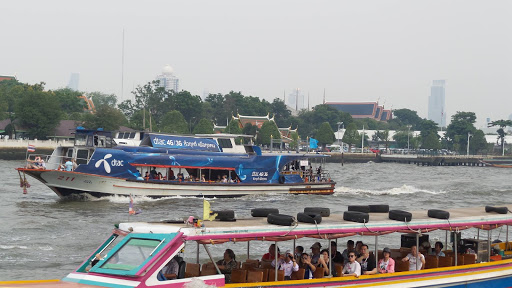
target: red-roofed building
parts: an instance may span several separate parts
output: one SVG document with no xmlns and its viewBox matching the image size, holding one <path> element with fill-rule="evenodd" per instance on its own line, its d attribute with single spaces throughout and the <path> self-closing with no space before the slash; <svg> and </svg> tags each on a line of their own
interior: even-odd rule
<svg viewBox="0 0 512 288">
<path fill-rule="evenodd" d="M 385 110 L 383 106 L 379 106 L 377 102 L 326 102 L 326 104 L 338 110 L 343 112 L 348 113 L 355 119 L 361 119 L 370 118 L 374 119 L 378 121 L 387 121 L 391 119 L 392 115 L 391 110 Z"/>
<path fill-rule="evenodd" d="M 270 118 L 269 113 L 265 116 L 247 116 L 239 115 L 237 112 L 237 116 L 232 116 L 233 121 L 234 120 L 238 120 L 239 122 L 239 127 L 242 128 L 246 126 L 249 123 L 254 126 L 257 126 L 259 130 L 265 121 L 274 121 L 274 117 Z"/>
<path fill-rule="evenodd" d="M 0 81 L 9 80 L 14 80 L 17 79 L 13 76 L 4 76 L 0 75 Z"/>
</svg>

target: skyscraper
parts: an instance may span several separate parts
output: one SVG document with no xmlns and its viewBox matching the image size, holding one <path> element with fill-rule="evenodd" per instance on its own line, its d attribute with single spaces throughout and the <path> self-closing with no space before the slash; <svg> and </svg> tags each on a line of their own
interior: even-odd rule
<svg viewBox="0 0 512 288">
<path fill-rule="evenodd" d="M 79 73 L 72 73 L 70 77 L 69 84 L 68 82 L 67 88 L 72 89 L 70 90 L 78 91 L 79 83 Z"/>
<path fill-rule="evenodd" d="M 437 123 L 441 127 L 446 127 L 446 118 L 445 95 L 445 80 L 434 80 L 431 89 L 431 94 L 429 98 L 428 115 L 428 119 L 433 121 Z"/>
<path fill-rule="evenodd" d="M 305 103 L 305 98 L 303 92 L 298 88 L 294 88 L 287 98 L 288 103 L 287 104 L 296 111 L 306 108 Z"/>
<path fill-rule="evenodd" d="M 179 80 L 173 73 L 173 69 L 170 65 L 166 65 L 163 69 L 162 74 L 157 76 L 156 79 L 160 81 L 159 87 L 163 87 L 167 90 L 172 90 L 175 92 L 179 92 Z"/>
</svg>

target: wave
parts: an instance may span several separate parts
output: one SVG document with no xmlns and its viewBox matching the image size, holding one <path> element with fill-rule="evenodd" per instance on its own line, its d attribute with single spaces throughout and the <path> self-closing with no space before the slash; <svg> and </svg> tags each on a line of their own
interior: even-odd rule
<svg viewBox="0 0 512 288">
<path fill-rule="evenodd" d="M 448 193 L 442 190 L 438 191 L 429 190 L 417 188 L 413 186 L 403 184 L 401 187 L 379 190 L 372 190 L 358 189 L 347 187 L 336 187 L 334 195 L 353 194 L 362 195 L 360 194 L 367 195 L 399 195 L 406 194 L 425 193 L 435 195 Z"/>
<path fill-rule="evenodd" d="M 86 194 L 87 200 L 92 201 L 109 201 L 107 202 L 122 204 L 131 202 L 130 201 L 130 196 L 115 195 L 102 197 L 100 198 L 92 196 L 88 194 Z M 187 197 L 179 196 L 173 196 L 158 198 L 153 198 L 146 196 L 132 196 L 134 203 L 153 202 L 164 201 L 162 200 L 177 199 L 185 198 Z"/>
<path fill-rule="evenodd" d="M 23 246 L 7 245 L 0 245 L 0 249 L 6 250 L 15 249 L 28 249 L 28 247 L 27 246 Z"/>
</svg>

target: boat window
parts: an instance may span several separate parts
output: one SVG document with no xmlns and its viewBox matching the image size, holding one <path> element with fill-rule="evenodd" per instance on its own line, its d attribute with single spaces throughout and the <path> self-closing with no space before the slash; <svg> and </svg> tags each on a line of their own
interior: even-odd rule
<svg viewBox="0 0 512 288">
<path fill-rule="evenodd" d="M 226 139 L 220 138 L 216 140 L 218 141 L 218 143 L 221 148 L 230 148 L 234 147 L 232 145 L 231 139 Z"/>
<path fill-rule="evenodd" d="M 100 267 L 102 268 L 120 270 L 131 270 L 141 265 L 150 256 L 152 252 L 162 241 L 158 240 L 148 239 L 131 239 L 107 261 Z"/>
<path fill-rule="evenodd" d="M 75 136 L 75 141 L 74 145 L 77 146 L 85 146 L 86 144 L 87 134 L 80 133 L 76 133 Z"/>
<path fill-rule="evenodd" d="M 119 244 L 112 248 L 108 255 L 89 271 L 94 272 L 119 275 L 140 275 L 137 273 L 144 273 L 141 269 L 171 241 L 178 233 L 158 234 L 154 234 L 141 234 L 127 235 Z"/>
<path fill-rule="evenodd" d="M 71 147 L 67 152 L 66 156 L 69 158 L 73 158 L 73 150 Z"/>
<path fill-rule="evenodd" d="M 122 139 L 124 134 L 124 132 L 120 132 L 118 133 L 116 138 Z"/>
<path fill-rule="evenodd" d="M 89 157 L 89 151 L 86 149 L 78 149 L 77 152 L 76 162 L 78 165 L 83 164 L 87 164 Z"/>
<path fill-rule="evenodd" d="M 136 132 L 131 132 L 129 138 L 131 139 L 135 139 L 135 136 Z"/>
</svg>

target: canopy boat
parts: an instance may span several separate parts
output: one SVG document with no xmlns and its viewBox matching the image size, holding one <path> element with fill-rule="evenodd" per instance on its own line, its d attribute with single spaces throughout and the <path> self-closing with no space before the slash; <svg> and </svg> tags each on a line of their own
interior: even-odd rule
<svg viewBox="0 0 512 288">
<path fill-rule="evenodd" d="M 146 133 L 139 146 L 115 145 L 110 132 L 80 129 L 76 129 L 74 147 L 57 147 L 50 156 L 33 154 L 28 157 L 29 164 L 23 168 L 17 168 L 24 182 L 25 174 L 31 176 L 45 184 L 61 197 L 88 194 L 97 197 L 116 195 L 126 195 L 157 197 L 178 196 L 237 197 L 251 194 L 274 193 L 313 194 L 334 194 L 335 183 L 325 171 L 314 171 L 310 165 L 313 159 L 320 163 L 328 156 L 316 154 L 282 153 L 263 153 L 257 145 L 235 145 L 235 139 L 241 135 L 218 134 L 194 136 L 182 136 Z M 46 161 L 45 169 L 30 164 L 36 156 Z"/>
<path fill-rule="evenodd" d="M 304 208 L 309 213 L 299 213 L 297 219 L 306 214 L 317 219 L 316 223 L 293 222 L 286 223 L 284 214 L 268 214 L 267 218 L 256 217 L 227 222 L 219 221 L 205 221 L 201 224 L 177 223 L 167 221 L 148 223 L 135 222 L 119 224 L 105 242 L 101 245 L 73 272 L 60 281 L 53 283 L 51 287 L 186 287 L 191 284 L 206 284 L 212 287 L 407 287 L 509 287 L 512 282 L 512 260 L 491 255 L 491 231 L 506 226 L 506 242 L 501 244 L 503 249 L 508 249 L 508 226 L 512 224 L 512 215 L 508 213 L 510 206 L 500 208 L 480 207 L 457 209 L 446 211 L 436 210 L 407 212 L 394 210 L 383 213 L 348 211 L 341 215 L 318 218 L 320 214 L 328 215 L 325 208 Z M 325 276 L 321 272 L 316 279 L 303 279 L 304 271 L 293 272 L 290 280 L 283 280 L 283 274 L 263 261 L 251 260 L 250 244 L 259 241 L 277 244 L 294 248 L 296 239 L 325 242 L 328 246 L 332 240 L 359 235 L 375 237 L 374 254 L 377 262 L 382 256 L 382 248 L 379 244 L 380 237 L 391 237 L 398 233 L 402 235 L 401 248 L 391 250 L 391 256 L 396 260 L 395 273 L 340 277 Z M 438 229 L 445 230 L 448 245 L 448 231 L 455 232 L 466 229 L 477 229 L 478 237 L 461 240 L 457 233 L 453 233 L 453 251 L 445 251 L 446 257 L 426 256 L 425 269 L 413 271 L 401 267 L 401 259 L 407 251 L 406 247 L 417 243 L 427 235 Z M 231 283 L 227 284 L 212 256 L 211 250 L 224 250 L 220 243 L 233 242 L 240 247 L 237 260 L 247 258 L 231 274 Z M 179 267 L 176 279 L 169 280 L 160 276 L 161 271 L 173 258 L 178 262 Z M 476 254 L 459 254 L 466 246 L 472 248 Z M 18 283 L 12 287 L 32 287 L 38 285 L 29 283 Z M 271 212 L 267 209 L 253 209 L 253 215 L 262 217 L 261 210 Z M 281 218 L 281 225 L 267 224 L 277 218 Z M 486 239 L 480 239 L 480 230 L 487 230 Z M 204 249 L 209 258 L 200 258 L 200 251 Z M 337 270 L 341 276 L 341 268 L 337 266 L 329 271 Z M 96 257 L 101 259 L 98 263 L 90 262 Z M 371 211 L 386 212 L 380 204 L 380 209 Z M 406 221 L 397 221 L 402 215 Z M 183 253 L 192 255 L 183 259 Z M 321 214 L 310 212 L 317 211 Z"/>
</svg>

